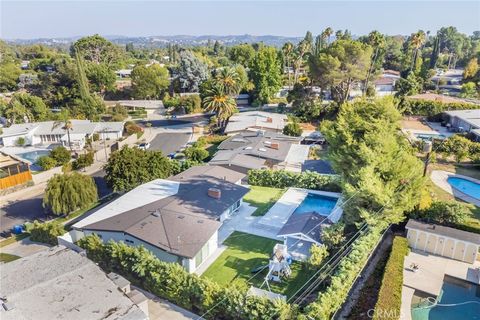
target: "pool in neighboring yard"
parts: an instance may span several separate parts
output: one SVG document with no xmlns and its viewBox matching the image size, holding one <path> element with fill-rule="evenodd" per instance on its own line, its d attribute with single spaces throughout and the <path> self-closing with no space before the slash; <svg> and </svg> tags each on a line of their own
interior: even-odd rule
<svg viewBox="0 0 480 320">
<path fill-rule="evenodd" d="M 336 205 L 338 198 L 331 197 L 323 195 L 311 193 L 308 193 L 307 195 L 297 208 L 295 210 L 292 214 L 301 214 L 311 212 L 316 212 L 322 215 L 327 216 L 332 212 Z"/>
<path fill-rule="evenodd" d="M 47 156 L 50 154 L 50 150 L 37 150 L 33 151 L 17 154 L 17 156 L 29 161 L 33 164 L 42 156 Z"/>
<path fill-rule="evenodd" d="M 447 181 L 453 188 L 467 195 L 476 199 L 480 200 L 480 184 L 474 182 L 466 179 L 455 177 L 448 177 Z"/>
<path fill-rule="evenodd" d="M 421 299 L 421 297 L 414 295 L 412 302 L 412 320 L 455 320 L 460 319 L 469 320 L 480 319 L 480 286 L 466 281 L 447 276 L 445 276 L 441 292 L 439 298 L 438 304 L 431 307 L 431 302 L 430 304 L 423 299 L 425 302 L 418 304 L 414 307 L 415 301 Z"/>
<path fill-rule="evenodd" d="M 435 134 L 419 133 L 415 133 L 414 136 L 418 139 L 426 141 L 430 141 L 434 139 L 437 139 L 442 140 L 446 139 L 446 136 L 441 134 Z"/>
</svg>

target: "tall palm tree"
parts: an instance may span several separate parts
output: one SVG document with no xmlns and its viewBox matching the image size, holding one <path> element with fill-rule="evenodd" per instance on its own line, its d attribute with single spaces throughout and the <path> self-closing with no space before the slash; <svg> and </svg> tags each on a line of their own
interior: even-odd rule
<svg viewBox="0 0 480 320">
<path fill-rule="evenodd" d="M 372 54 L 370 65 L 367 74 L 363 91 L 364 96 L 368 87 L 370 78 L 373 71 L 374 66 L 376 62 L 380 48 L 384 47 L 385 41 L 384 36 L 379 32 L 375 30 L 371 32 L 368 36 L 368 41 L 369 45 L 375 48 L 373 55 Z"/>
<path fill-rule="evenodd" d="M 67 139 L 70 151 L 73 152 L 71 142 L 70 135 L 70 131 L 72 131 L 73 127 L 72 123 L 69 118 L 70 118 L 70 114 L 68 110 L 69 109 L 62 109 L 62 110 L 59 115 L 59 120 L 58 120 L 54 122 L 52 127 L 52 131 L 57 128 L 60 127 L 67 132 Z"/>
<path fill-rule="evenodd" d="M 287 71 L 288 71 L 288 84 L 290 88 L 291 86 L 291 81 L 290 66 L 290 62 L 291 56 L 293 52 L 294 47 L 292 43 L 291 42 L 287 42 L 283 45 L 282 49 L 285 59 Z"/>
<path fill-rule="evenodd" d="M 237 96 L 241 89 L 241 80 L 240 76 L 237 71 L 233 68 L 223 68 L 216 74 L 216 83 L 224 88 L 225 93 L 232 96 Z"/>
<path fill-rule="evenodd" d="M 420 49 L 425 41 L 426 37 L 426 35 L 424 31 L 421 30 L 411 35 L 410 44 L 412 45 L 413 49 L 413 53 L 411 69 L 410 69 L 412 72 L 416 64 L 419 49 Z"/>
<path fill-rule="evenodd" d="M 327 46 L 330 42 L 330 38 L 333 33 L 334 33 L 332 28 L 331 27 L 327 27 L 323 32 L 325 35 L 327 42 Z"/>
<path fill-rule="evenodd" d="M 205 110 L 210 112 L 214 112 L 218 119 L 218 124 L 220 128 L 222 128 L 230 116 L 237 110 L 236 105 L 235 99 L 227 93 L 222 85 L 215 84 L 206 90 L 202 103 Z"/>
</svg>

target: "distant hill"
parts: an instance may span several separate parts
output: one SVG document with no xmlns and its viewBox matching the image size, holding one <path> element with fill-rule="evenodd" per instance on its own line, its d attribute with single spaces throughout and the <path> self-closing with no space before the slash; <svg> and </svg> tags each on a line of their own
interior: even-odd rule
<svg viewBox="0 0 480 320">
<path fill-rule="evenodd" d="M 255 43 L 262 42 L 267 45 L 280 47 L 286 42 L 298 43 L 303 37 L 291 37 L 268 35 L 257 36 L 245 34 L 247 35 L 227 35 L 223 36 L 213 35 L 205 35 L 197 36 L 185 35 L 163 36 L 132 37 L 116 35 L 117 36 L 103 36 L 116 44 L 124 45 L 132 42 L 135 46 L 149 48 L 164 47 L 170 44 L 176 44 L 184 46 L 193 46 L 206 45 L 209 41 L 213 42 L 218 41 L 225 45 L 229 46 L 244 43 Z M 19 44 L 42 44 L 54 46 L 63 45 L 67 45 L 79 39 L 80 36 L 65 38 L 56 38 L 20 39 L 13 39 L 7 40 L 8 43 Z"/>
</svg>

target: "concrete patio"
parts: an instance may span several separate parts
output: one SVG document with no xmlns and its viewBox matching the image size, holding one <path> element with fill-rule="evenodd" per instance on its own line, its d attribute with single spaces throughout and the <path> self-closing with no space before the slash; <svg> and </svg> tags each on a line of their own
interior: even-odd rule
<svg viewBox="0 0 480 320">
<path fill-rule="evenodd" d="M 450 276 L 480 285 L 480 261 L 476 261 L 472 264 L 422 252 L 411 250 L 408 256 L 405 257 L 404 264 L 403 278 L 402 299 L 401 314 L 402 312 L 402 320 L 407 320 L 411 319 L 411 302 L 415 289 L 436 297 L 440 294 L 443 284 L 445 275 Z M 411 267 L 413 264 L 418 265 L 418 269 L 415 273 Z"/>
</svg>

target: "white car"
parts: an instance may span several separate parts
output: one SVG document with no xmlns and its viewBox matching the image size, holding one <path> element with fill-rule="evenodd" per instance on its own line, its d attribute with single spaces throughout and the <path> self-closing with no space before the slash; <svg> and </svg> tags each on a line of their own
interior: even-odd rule
<svg viewBox="0 0 480 320">
<path fill-rule="evenodd" d="M 145 150 L 149 149 L 150 147 L 150 143 L 142 143 L 138 145 L 138 148 Z"/>
</svg>

